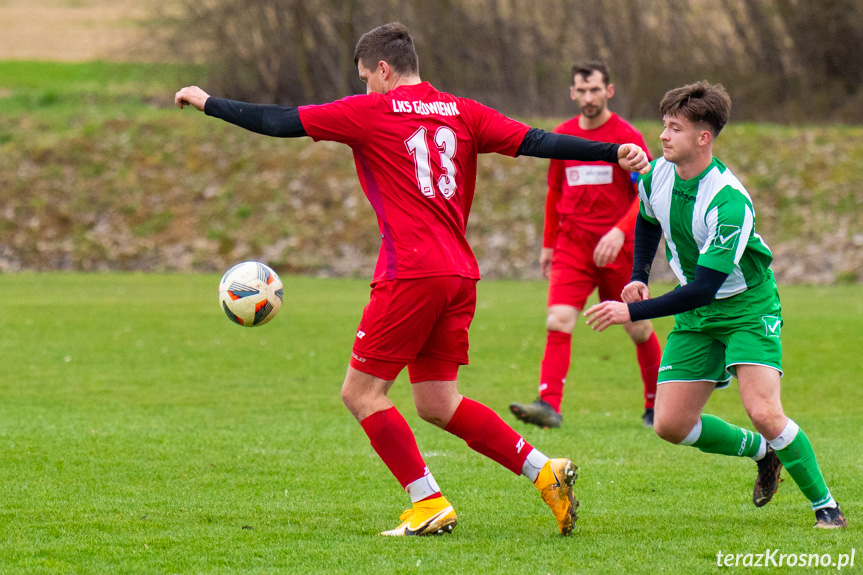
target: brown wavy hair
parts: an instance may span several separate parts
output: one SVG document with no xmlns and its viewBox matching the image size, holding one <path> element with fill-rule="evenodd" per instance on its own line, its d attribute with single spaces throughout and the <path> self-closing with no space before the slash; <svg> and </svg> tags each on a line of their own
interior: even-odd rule
<svg viewBox="0 0 863 575">
<path fill-rule="evenodd" d="M 714 138 L 718 135 L 729 119 L 731 108 L 731 99 L 722 84 L 711 84 L 706 81 L 700 81 L 695 83 L 670 90 L 665 95 L 660 105 L 660 111 L 663 116 L 682 116 L 695 124 L 699 123 L 704 124 L 710 128 Z"/>
</svg>

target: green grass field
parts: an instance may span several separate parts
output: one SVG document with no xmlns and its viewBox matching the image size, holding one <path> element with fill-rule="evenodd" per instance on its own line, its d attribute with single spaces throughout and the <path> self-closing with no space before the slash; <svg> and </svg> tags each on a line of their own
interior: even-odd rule
<svg viewBox="0 0 863 575">
<path fill-rule="evenodd" d="M 859 286 L 783 288 L 785 357 L 784 406 L 812 439 L 832 490 L 852 525 L 843 532 L 816 531 L 806 501 L 787 477 L 771 505 L 757 510 L 750 502 L 755 465 L 666 444 L 640 425 L 640 384 L 632 346 L 619 327 L 599 335 L 580 324 L 574 337 L 575 356 L 564 405 L 564 428 L 550 431 L 515 424 L 526 439 L 551 456 L 569 455 L 581 468 L 575 491 L 582 503 L 573 538 L 557 537 L 554 519 L 529 483 L 469 450 L 462 441 L 420 421 L 411 408 L 409 384 L 402 375 L 390 395 L 414 429 L 426 461 L 459 514 L 460 524 L 451 536 L 401 541 L 377 536 L 378 531 L 393 527 L 408 501 L 338 397 L 356 325 L 369 291 L 366 281 L 285 277 L 286 306 L 271 324 L 250 330 L 230 323 L 216 306 L 216 276 L 162 275 L 0 274 L 1 312 L 8 321 L 0 336 L 0 428 L 2 495 L 0 499 L 0 573 L 575 573 L 704 573 L 729 571 L 717 565 L 717 553 L 759 553 L 780 547 L 782 553 L 863 553 L 860 534 L 863 463 L 858 449 L 863 412 L 859 342 L 863 316 Z M 461 370 L 461 391 L 505 415 L 509 401 L 533 399 L 544 338 L 545 283 L 482 281 L 472 335 L 472 365 Z M 735 385 L 710 399 L 709 411 L 738 424 L 746 423 Z M 665 319 L 655 323 L 663 339 L 671 324 Z"/>
</svg>

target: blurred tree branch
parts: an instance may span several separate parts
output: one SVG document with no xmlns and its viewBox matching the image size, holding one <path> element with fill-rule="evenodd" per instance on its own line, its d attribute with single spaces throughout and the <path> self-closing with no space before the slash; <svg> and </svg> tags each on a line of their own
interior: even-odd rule
<svg viewBox="0 0 863 575">
<path fill-rule="evenodd" d="M 600 58 L 608 62 L 618 91 L 611 108 L 627 117 L 656 118 L 659 99 L 672 87 L 702 79 L 725 83 L 735 101 L 733 120 L 802 121 L 828 120 L 863 121 L 863 3 L 858 0 L 618 0 L 542 0 L 264 0 L 174 0 L 168 17 L 159 18 L 158 35 L 170 55 L 211 65 L 210 90 L 234 98 L 295 105 L 328 101 L 362 90 L 352 60 L 354 44 L 362 33 L 387 21 L 400 20 L 412 30 L 418 47 L 422 77 L 440 88 L 477 99 L 510 114 L 526 116 L 567 116 L 576 111 L 568 97 L 569 69 L 575 61 Z"/>
</svg>

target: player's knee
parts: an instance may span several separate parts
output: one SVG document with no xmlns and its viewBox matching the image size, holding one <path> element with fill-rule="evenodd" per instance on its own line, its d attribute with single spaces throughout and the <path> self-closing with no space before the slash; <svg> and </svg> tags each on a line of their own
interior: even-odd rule
<svg viewBox="0 0 863 575">
<path fill-rule="evenodd" d="M 443 413 L 440 409 L 435 409 L 424 406 L 418 405 L 417 404 L 416 409 L 418 415 L 421 419 L 438 427 L 443 428 L 448 424 L 452 414 Z"/>
<path fill-rule="evenodd" d="M 692 426 L 683 425 L 678 421 L 672 419 L 661 417 L 661 414 L 656 414 L 654 420 L 654 432 L 662 439 L 673 444 L 678 444 L 684 440 L 691 430 Z"/>
<path fill-rule="evenodd" d="M 341 391 L 341 398 L 346 407 L 350 410 L 355 403 L 356 395 L 353 389 L 346 380 L 342 386 Z"/>
<path fill-rule="evenodd" d="M 781 406 L 770 405 L 766 405 L 750 406 L 747 410 L 748 414 L 756 430 L 768 439 L 775 439 L 783 430 L 787 421 Z"/>
<path fill-rule="evenodd" d="M 648 340 L 653 333 L 653 327 L 651 321 L 646 320 L 625 324 L 624 327 L 631 339 L 635 344 L 639 344 Z"/>
<path fill-rule="evenodd" d="M 572 333 L 578 316 L 578 312 L 575 308 L 563 309 L 557 309 L 553 308 L 549 310 L 547 318 L 546 327 L 548 331 L 555 331 L 567 333 Z"/>
</svg>

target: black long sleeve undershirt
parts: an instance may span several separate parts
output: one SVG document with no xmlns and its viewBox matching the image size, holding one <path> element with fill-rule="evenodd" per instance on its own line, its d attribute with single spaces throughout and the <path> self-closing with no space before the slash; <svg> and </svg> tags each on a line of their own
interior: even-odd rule
<svg viewBox="0 0 863 575">
<path fill-rule="evenodd" d="M 269 136 L 287 138 L 307 136 L 307 134 L 300 120 L 298 108 L 266 104 L 254 104 L 219 98 L 210 97 L 206 100 L 204 111 L 207 115 L 215 117 L 257 133 Z"/>
<path fill-rule="evenodd" d="M 204 111 L 207 115 L 215 117 L 257 133 L 275 137 L 301 137 L 307 134 L 300 120 L 298 109 L 276 105 L 247 103 L 220 98 L 211 97 L 206 100 Z M 584 161 L 605 161 L 611 163 L 617 163 L 618 144 L 599 142 L 572 136 L 547 132 L 536 128 L 530 128 L 516 155 L 522 155 L 554 159 L 576 159 Z"/>
<path fill-rule="evenodd" d="M 647 285 L 653 262 L 662 236 L 662 227 L 648 221 L 639 213 L 636 218 L 635 231 L 635 240 L 633 256 L 633 268 L 631 281 L 639 281 Z"/>
<path fill-rule="evenodd" d="M 729 274 L 706 267 L 697 265 L 694 281 L 671 291 L 659 297 L 628 304 L 631 321 L 635 321 L 673 315 L 708 305 L 714 300 L 717 292 L 727 278 Z"/>
<path fill-rule="evenodd" d="M 631 320 L 636 321 L 673 315 L 708 305 L 715 299 L 716 294 L 729 275 L 714 269 L 697 265 L 694 281 L 656 298 L 628 304 Z M 632 281 L 648 282 L 653 259 L 662 236 L 661 226 L 649 222 L 639 214 L 636 221 Z"/>
<path fill-rule="evenodd" d="M 552 159 L 590 161 L 603 161 L 614 164 L 618 163 L 618 152 L 619 144 L 615 144 L 595 141 L 568 135 L 554 133 L 535 128 L 531 128 L 525 136 L 518 150 L 516 156 L 520 155 Z"/>
</svg>

